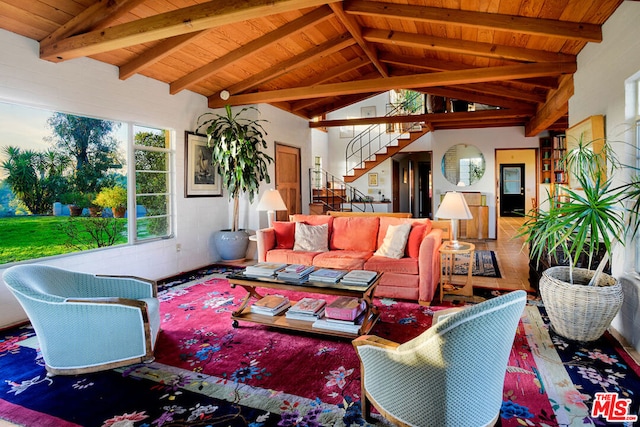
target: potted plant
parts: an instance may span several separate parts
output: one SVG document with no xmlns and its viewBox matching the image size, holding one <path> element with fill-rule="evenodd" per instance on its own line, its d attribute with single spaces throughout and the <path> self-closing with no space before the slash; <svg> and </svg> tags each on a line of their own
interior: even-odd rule
<svg viewBox="0 0 640 427">
<path fill-rule="evenodd" d="M 60 199 L 62 203 L 68 205 L 70 216 L 74 217 L 81 216 L 84 208 L 88 208 L 91 203 L 91 199 L 89 195 L 78 191 L 73 191 L 62 194 Z"/>
<path fill-rule="evenodd" d="M 566 170 L 570 175 L 574 187 L 558 186 L 548 197 L 548 209 L 530 212 L 519 233 L 529 246 L 530 257 L 539 263 L 542 257 L 546 257 L 549 265 L 556 265 L 544 271 L 540 280 L 540 293 L 553 329 L 560 335 L 572 340 L 583 341 L 592 341 L 600 337 L 608 327 L 622 305 L 623 295 L 621 284 L 613 277 L 603 272 L 615 247 L 624 244 L 628 231 L 634 236 L 638 229 L 640 210 L 639 192 L 640 182 L 637 175 L 622 184 L 614 180 L 614 172 L 623 166 L 616 157 L 608 141 L 604 141 L 602 151 L 594 150 L 594 141 L 586 142 L 580 140 L 575 148 L 569 151 L 564 159 Z M 580 259 L 586 259 L 587 268 L 577 268 Z M 598 254 L 602 254 L 602 259 L 598 260 Z M 591 269 L 598 262 L 597 269 Z"/>
<path fill-rule="evenodd" d="M 127 198 L 127 193 L 125 188 L 118 186 L 114 186 L 110 187 L 106 187 L 101 190 L 93 201 L 95 204 L 104 208 L 111 208 L 115 218 L 123 218 L 126 212 Z"/>
<path fill-rule="evenodd" d="M 261 124 L 264 120 L 244 118 L 239 117 L 247 111 L 252 110 L 258 111 L 255 107 L 245 107 L 234 115 L 231 108 L 228 104 L 225 108 L 226 114 L 206 113 L 198 117 L 198 123 L 196 131 L 204 131 L 207 136 L 208 145 L 212 150 L 212 161 L 221 177 L 222 187 L 228 190 L 229 199 L 233 201 L 233 212 L 231 228 L 217 233 L 214 237 L 217 250 L 222 259 L 244 259 L 248 243 L 248 235 L 243 231 L 238 229 L 239 209 L 239 198 L 242 193 L 247 194 L 251 203 L 259 192 L 260 181 L 270 182 L 267 165 L 274 160 L 261 150 L 267 149 L 266 134 Z"/>
</svg>

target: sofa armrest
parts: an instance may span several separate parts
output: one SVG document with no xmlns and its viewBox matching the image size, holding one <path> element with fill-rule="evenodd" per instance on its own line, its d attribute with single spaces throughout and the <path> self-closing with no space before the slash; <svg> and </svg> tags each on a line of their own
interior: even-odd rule
<svg viewBox="0 0 640 427">
<path fill-rule="evenodd" d="M 257 252 L 258 262 L 265 262 L 267 252 L 272 249 L 276 247 L 275 228 L 267 228 L 265 229 L 261 229 L 256 231 L 257 244 Z"/>
<path fill-rule="evenodd" d="M 418 261 L 419 267 L 419 301 L 430 303 L 433 299 L 439 285 L 441 269 L 439 249 L 442 242 L 443 229 L 434 228 L 424 238 L 421 243 L 420 248 Z"/>
</svg>

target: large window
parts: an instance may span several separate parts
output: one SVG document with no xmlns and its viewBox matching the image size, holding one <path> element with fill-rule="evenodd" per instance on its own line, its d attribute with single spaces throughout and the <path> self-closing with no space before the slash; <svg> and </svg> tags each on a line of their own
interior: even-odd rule
<svg viewBox="0 0 640 427">
<path fill-rule="evenodd" d="M 123 244 L 131 244 L 170 236 L 172 232 L 171 210 L 173 194 L 171 182 L 172 148 L 171 131 L 96 118 L 45 110 L 14 104 L 0 102 L 0 264 Z"/>
</svg>

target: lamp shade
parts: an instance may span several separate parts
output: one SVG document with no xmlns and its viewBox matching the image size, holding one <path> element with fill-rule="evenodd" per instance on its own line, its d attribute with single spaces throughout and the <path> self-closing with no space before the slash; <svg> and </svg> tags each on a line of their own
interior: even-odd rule
<svg viewBox="0 0 640 427">
<path fill-rule="evenodd" d="M 446 219 L 469 219 L 473 218 L 463 194 L 458 192 L 452 191 L 454 192 L 447 192 L 436 213 L 436 217 Z"/>
<path fill-rule="evenodd" d="M 265 192 L 262 196 L 257 206 L 257 210 L 262 211 L 277 211 L 288 210 L 278 190 L 274 189 L 270 189 Z"/>
</svg>

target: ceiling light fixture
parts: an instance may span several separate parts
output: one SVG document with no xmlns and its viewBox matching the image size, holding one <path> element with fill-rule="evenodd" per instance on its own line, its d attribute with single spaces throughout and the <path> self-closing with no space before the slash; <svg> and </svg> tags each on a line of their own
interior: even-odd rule
<svg viewBox="0 0 640 427">
<path fill-rule="evenodd" d="M 227 90 L 222 90 L 219 95 L 222 100 L 228 100 L 230 96 L 230 92 Z"/>
</svg>

